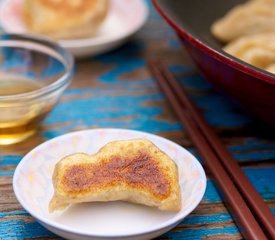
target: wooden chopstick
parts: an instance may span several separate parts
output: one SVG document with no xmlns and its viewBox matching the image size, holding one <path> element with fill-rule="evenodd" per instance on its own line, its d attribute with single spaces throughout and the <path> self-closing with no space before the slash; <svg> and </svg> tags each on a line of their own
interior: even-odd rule
<svg viewBox="0 0 275 240">
<path fill-rule="evenodd" d="M 159 65 L 164 76 L 165 75 L 170 85 L 174 92 L 180 100 L 180 102 L 184 103 L 186 107 L 190 112 L 197 125 L 219 158 L 221 162 L 225 169 L 229 172 L 232 179 L 245 200 L 255 216 L 261 226 L 267 234 L 270 239 L 275 239 L 275 217 L 267 205 L 256 190 L 244 173 L 237 162 L 232 157 L 225 147 L 221 142 L 218 136 L 212 128 L 206 121 L 203 117 L 199 110 L 196 106 L 187 96 L 187 94 L 183 87 L 178 83 L 171 73 L 164 64 L 160 61 Z"/>
<path fill-rule="evenodd" d="M 170 86 L 165 75 L 164 76 L 162 69 L 164 65 L 160 66 L 156 61 L 150 61 L 149 67 L 153 75 L 166 95 L 180 121 L 186 128 L 188 132 L 204 159 L 216 182 L 224 197 L 226 204 L 231 211 L 237 224 L 241 230 L 243 236 L 247 239 L 268 239 L 245 202 L 241 195 L 217 157 L 213 150 L 198 127 L 189 110 L 183 102 L 180 102 L 175 93 Z"/>
</svg>

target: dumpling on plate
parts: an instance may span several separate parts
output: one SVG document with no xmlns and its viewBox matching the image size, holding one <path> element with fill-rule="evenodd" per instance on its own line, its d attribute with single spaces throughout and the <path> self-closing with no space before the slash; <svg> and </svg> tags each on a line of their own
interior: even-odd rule
<svg viewBox="0 0 275 240">
<path fill-rule="evenodd" d="M 268 71 L 274 72 L 275 58 L 275 33 L 268 33 L 266 34 L 261 34 L 249 36 L 242 37 L 236 40 L 231 42 L 224 47 L 224 51 L 244 61 L 260 68 L 265 69 Z"/>
<path fill-rule="evenodd" d="M 78 153 L 64 157 L 55 166 L 53 177 L 54 195 L 49 204 L 49 211 L 62 210 L 72 204 L 84 202 L 92 202 L 99 201 L 103 202 L 121 200 L 159 208 L 159 209 L 169 211 L 179 211 L 181 208 L 181 192 L 178 177 L 178 170 L 176 164 L 163 152 L 147 139 L 131 139 L 111 142 L 102 147 L 96 154 L 90 155 L 82 153 Z"/>
<path fill-rule="evenodd" d="M 218 20 L 212 25 L 211 30 L 214 36 L 218 39 L 223 42 L 228 42 L 233 40 L 242 36 L 246 36 L 261 33 L 275 32 L 275 0 L 252 0 L 242 4 L 236 6 L 229 11 L 225 16 Z"/>
<path fill-rule="evenodd" d="M 64 39 L 83 38 L 91 36 L 96 33 L 97 30 L 105 18 L 108 12 L 109 0 L 24 0 L 22 13 L 25 24 L 28 30 L 33 33 L 46 35 L 55 39 Z"/>
</svg>

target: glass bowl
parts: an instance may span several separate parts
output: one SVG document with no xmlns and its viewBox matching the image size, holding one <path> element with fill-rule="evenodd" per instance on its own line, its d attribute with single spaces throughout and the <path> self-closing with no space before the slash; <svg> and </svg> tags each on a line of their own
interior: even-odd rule
<svg viewBox="0 0 275 240">
<path fill-rule="evenodd" d="M 19 142 L 25 139 L 35 133 L 38 127 L 43 120 L 52 109 L 62 93 L 68 86 L 72 79 L 74 62 L 71 54 L 59 46 L 55 43 L 45 39 L 29 35 L 5 34 L 1 34 L 0 37 L 0 145 L 10 144 Z"/>
</svg>

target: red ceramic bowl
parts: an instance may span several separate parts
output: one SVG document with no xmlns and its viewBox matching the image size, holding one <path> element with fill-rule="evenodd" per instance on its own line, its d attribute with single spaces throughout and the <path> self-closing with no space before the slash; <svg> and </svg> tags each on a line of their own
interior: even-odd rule
<svg viewBox="0 0 275 240">
<path fill-rule="evenodd" d="M 187 51 L 203 75 L 220 90 L 230 97 L 242 107 L 265 122 L 275 126 L 275 75 L 274 75 L 244 62 L 226 53 L 222 49 L 222 44 L 217 41 L 212 35 L 210 31 L 210 27 L 213 22 L 224 15 L 231 7 L 245 1 L 241 0 L 214 0 L 204 1 L 200 0 L 184 1 L 158 0 L 153 0 L 154 5 L 159 12 L 178 34 L 184 45 Z"/>
</svg>

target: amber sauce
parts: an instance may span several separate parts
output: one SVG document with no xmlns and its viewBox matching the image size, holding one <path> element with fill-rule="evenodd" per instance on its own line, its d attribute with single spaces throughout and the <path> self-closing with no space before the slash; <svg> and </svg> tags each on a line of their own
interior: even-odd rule
<svg viewBox="0 0 275 240">
<path fill-rule="evenodd" d="M 1 97 L 9 96 L 11 95 L 22 94 L 34 91 L 42 87 L 42 85 L 30 79 L 16 76 L 0 76 L 0 140 L 0 145 L 3 145 L 15 143 L 21 141 L 31 135 L 35 132 L 39 124 L 46 115 L 50 109 L 47 106 L 45 109 L 45 103 L 41 102 L 34 101 L 30 101 L 27 103 L 18 102 L 11 100 L 5 100 L 1 99 Z"/>
</svg>

